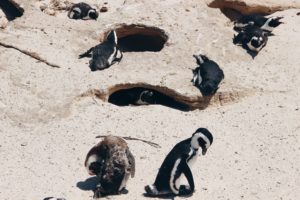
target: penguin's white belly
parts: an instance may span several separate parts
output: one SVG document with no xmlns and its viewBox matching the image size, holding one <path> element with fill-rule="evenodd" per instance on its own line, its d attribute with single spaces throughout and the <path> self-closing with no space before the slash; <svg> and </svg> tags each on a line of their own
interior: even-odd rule
<svg viewBox="0 0 300 200">
<path fill-rule="evenodd" d="M 192 169 L 192 167 L 196 161 L 198 155 L 196 152 L 196 155 L 195 155 L 189 160 L 187 164 L 188 164 L 189 168 Z M 181 186 L 184 179 L 185 178 L 186 178 L 184 174 L 180 174 L 182 175 L 176 180 L 176 186 L 179 190 L 180 184 Z M 191 150 L 189 154 L 191 155 L 193 154 L 193 150 Z"/>
</svg>

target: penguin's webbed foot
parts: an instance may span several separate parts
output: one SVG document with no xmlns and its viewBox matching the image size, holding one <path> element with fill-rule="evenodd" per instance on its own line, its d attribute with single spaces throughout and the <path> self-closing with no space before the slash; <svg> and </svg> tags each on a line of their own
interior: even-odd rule
<svg viewBox="0 0 300 200">
<path fill-rule="evenodd" d="M 148 186 L 144 186 L 146 187 L 144 188 L 146 192 L 146 195 L 149 196 L 154 197 L 159 195 L 159 193 L 156 188 L 155 189 L 152 185 L 152 188 L 150 185 L 146 185 Z"/>
<path fill-rule="evenodd" d="M 94 194 L 93 198 L 96 199 L 104 196 L 102 193 L 102 187 L 99 185 L 98 184 L 95 190 L 94 189 Z"/>
<path fill-rule="evenodd" d="M 188 195 L 192 195 L 193 191 L 191 190 L 190 186 L 186 185 L 181 185 L 179 188 L 179 195 L 185 195 L 183 196 Z"/>
<path fill-rule="evenodd" d="M 118 192 L 120 193 L 118 194 L 128 194 L 129 191 L 125 188 L 124 188 Z"/>
</svg>

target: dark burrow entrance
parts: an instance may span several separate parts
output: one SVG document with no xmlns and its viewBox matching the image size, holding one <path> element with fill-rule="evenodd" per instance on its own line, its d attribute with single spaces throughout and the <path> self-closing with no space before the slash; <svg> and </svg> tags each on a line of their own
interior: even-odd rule
<svg viewBox="0 0 300 200">
<path fill-rule="evenodd" d="M 164 46 L 168 39 L 168 37 L 164 30 L 160 29 L 156 27 L 150 27 L 143 25 L 121 25 L 116 28 L 115 29 L 117 34 L 118 40 L 118 44 L 122 52 L 141 52 L 148 51 L 157 52 L 162 50 Z"/>
<path fill-rule="evenodd" d="M 5 14 L 7 19 L 10 21 L 14 20 L 15 18 L 20 17 L 23 15 L 24 11 L 24 9 L 19 6 L 19 5 L 12 1 L 8 0 L 0 0 L 0 8 L 4 13 Z"/>
<path fill-rule="evenodd" d="M 135 52 L 152 51 L 156 52 L 161 50 L 163 47 L 165 42 L 162 37 L 156 36 L 151 36 L 139 34 L 134 34 L 136 35 L 131 35 L 120 38 L 119 37 L 118 43 L 121 50 L 121 51 L 126 52 Z"/>
<path fill-rule="evenodd" d="M 179 101 L 168 95 L 153 89 L 150 89 L 142 87 L 135 87 L 133 88 L 125 89 L 121 89 L 116 91 L 109 95 L 108 102 L 120 106 L 125 106 L 134 105 L 132 106 L 150 105 L 157 104 L 169 107 L 175 109 L 183 111 L 188 111 L 192 110 L 189 105 Z"/>
</svg>

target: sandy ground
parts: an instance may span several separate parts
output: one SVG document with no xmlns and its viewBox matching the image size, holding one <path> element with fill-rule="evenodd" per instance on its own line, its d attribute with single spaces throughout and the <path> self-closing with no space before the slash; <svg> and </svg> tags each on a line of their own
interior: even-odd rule
<svg viewBox="0 0 300 200">
<path fill-rule="evenodd" d="M 125 195 L 106 197 L 110 199 L 149 199 L 143 196 L 144 186 L 153 182 L 159 167 L 165 156 L 176 143 L 190 136 L 199 127 L 206 127 L 214 134 L 214 142 L 205 157 L 200 156 L 192 171 L 195 179 L 196 191 L 190 199 L 230 200 L 247 199 L 297 200 L 300 196 L 300 88 L 300 56 L 300 16 L 295 15 L 300 10 L 290 10 L 274 13 L 277 16 L 284 16 L 284 24 L 277 28 L 264 49 L 254 59 L 241 48 L 232 44 L 232 23 L 217 9 L 208 8 L 204 2 L 194 0 L 182 1 L 178 0 L 150 1 L 109 1 L 109 12 L 100 15 L 99 21 L 77 21 L 66 19 L 66 12 L 61 12 L 55 17 L 44 14 L 35 6 L 35 1 L 21 1 L 25 9 L 25 15 L 10 23 L 6 29 L 0 31 L 0 41 L 34 52 L 62 68 L 53 68 L 13 49 L 0 47 L 0 141 L 0 200 L 37 200 L 50 196 L 63 197 L 69 200 L 92 199 L 95 178 L 89 177 L 83 165 L 86 154 L 91 147 L 99 141 L 95 136 L 109 134 L 142 138 L 159 144 L 163 148 L 155 148 L 139 141 L 127 141 L 136 159 L 136 177 L 128 182 L 129 193 Z M 225 103 L 214 101 L 206 109 L 185 112 L 157 105 L 134 107 L 118 107 L 91 96 L 78 97 L 90 90 L 104 90 L 117 84 L 141 82 L 166 87 L 188 97 L 196 96 L 202 98 L 198 90 L 192 86 L 190 81 L 192 77 L 191 69 L 196 66 L 192 53 L 203 52 L 220 64 L 226 76 L 217 95 L 243 93 L 230 102 Z M 160 52 L 137 52 L 125 53 L 121 63 L 103 71 L 91 72 L 88 66 L 88 59 L 77 60 L 78 55 L 97 43 L 100 33 L 117 23 L 140 23 L 158 27 L 166 31 L 169 35 L 168 45 Z"/>
</svg>

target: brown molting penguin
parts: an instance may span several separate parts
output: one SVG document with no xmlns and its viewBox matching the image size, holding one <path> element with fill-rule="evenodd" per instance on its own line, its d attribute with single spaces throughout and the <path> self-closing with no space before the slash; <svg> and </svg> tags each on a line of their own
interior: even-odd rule
<svg viewBox="0 0 300 200">
<path fill-rule="evenodd" d="M 105 195 L 127 193 L 126 184 L 128 180 L 130 175 L 133 179 L 135 172 L 135 160 L 125 140 L 119 137 L 113 136 L 106 136 L 106 137 L 89 151 L 86 157 L 85 165 L 90 175 L 96 175 L 100 180 L 99 184 L 98 184 L 94 194 L 94 198 L 98 198 Z"/>
</svg>

